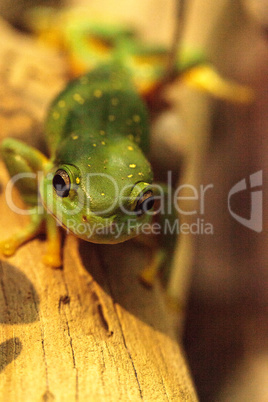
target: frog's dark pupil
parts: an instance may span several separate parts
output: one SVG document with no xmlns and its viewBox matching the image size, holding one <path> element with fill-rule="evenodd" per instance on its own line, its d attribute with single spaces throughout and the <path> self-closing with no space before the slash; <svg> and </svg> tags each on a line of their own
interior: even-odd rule
<svg viewBox="0 0 268 402">
<path fill-rule="evenodd" d="M 146 210 L 149 210 L 153 208 L 154 204 L 154 197 L 152 196 L 150 197 L 146 200 Z"/>
<path fill-rule="evenodd" d="M 56 191 L 57 195 L 61 197 L 67 197 L 69 193 L 70 189 L 70 179 L 67 173 L 62 169 L 59 169 L 55 174 L 53 180 L 53 186 Z"/>
<path fill-rule="evenodd" d="M 135 210 L 139 216 L 140 215 L 141 215 L 153 208 L 154 204 L 154 199 L 153 192 L 150 190 L 149 190 L 141 196 L 141 197 L 138 201 Z"/>
</svg>

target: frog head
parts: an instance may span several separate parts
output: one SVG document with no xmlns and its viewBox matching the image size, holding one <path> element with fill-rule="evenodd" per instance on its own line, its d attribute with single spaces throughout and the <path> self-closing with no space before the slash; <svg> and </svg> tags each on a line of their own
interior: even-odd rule
<svg viewBox="0 0 268 402">
<path fill-rule="evenodd" d="M 41 195 L 43 203 L 47 209 L 63 227 L 84 240 L 96 243 L 118 243 L 129 239 L 141 233 L 143 225 L 151 220 L 153 213 L 154 196 L 152 185 L 152 171 L 149 163 L 136 143 L 129 139 L 120 137 L 120 142 L 117 138 L 96 143 L 88 142 L 81 147 L 78 157 L 70 151 L 64 150 L 64 144 L 62 144 L 60 153 L 58 153 L 52 167 L 45 176 L 41 188 Z"/>
</svg>

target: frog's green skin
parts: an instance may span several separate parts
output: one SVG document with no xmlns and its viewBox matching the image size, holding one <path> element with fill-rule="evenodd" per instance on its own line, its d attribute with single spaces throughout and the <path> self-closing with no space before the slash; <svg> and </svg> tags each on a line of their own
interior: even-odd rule
<svg viewBox="0 0 268 402">
<path fill-rule="evenodd" d="M 140 225 L 150 217 L 145 215 L 139 217 L 134 213 L 129 214 L 122 210 L 120 203 L 131 212 L 135 207 L 137 200 L 144 192 L 148 190 L 152 181 L 152 173 L 150 165 L 142 151 L 148 151 L 148 124 L 146 108 L 131 83 L 129 75 L 121 67 L 116 65 L 112 66 L 108 65 L 99 68 L 68 85 L 67 89 L 55 100 L 48 118 L 46 134 L 51 154 L 52 169 L 50 171 L 54 174 L 58 168 L 67 169 L 73 178 L 73 185 L 77 193 L 73 196 L 61 198 L 60 203 L 54 190 L 50 185 L 50 179 L 46 179 L 46 185 L 41 187 L 46 190 L 50 189 L 46 195 L 42 195 L 45 203 L 46 198 L 53 199 L 52 208 L 56 213 L 56 217 L 61 216 L 61 223 L 68 228 L 69 213 L 74 208 L 81 202 L 85 205 L 75 216 L 76 223 L 102 224 L 106 226 L 113 224 L 126 225 L 121 235 L 116 239 L 114 234 L 100 235 L 94 233 L 90 237 L 90 241 L 101 243 L 114 243 L 125 240 L 134 235 L 128 233 L 127 222 L 131 218 L 135 234 L 135 227 Z M 88 233 L 78 236 L 88 240 Z"/>
<path fill-rule="evenodd" d="M 59 240 L 56 221 L 79 237 L 91 242 L 102 243 L 116 243 L 124 241 L 138 234 L 138 228 L 145 222 L 150 222 L 152 213 L 148 212 L 136 214 L 137 204 L 151 188 L 153 177 L 151 167 L 145 156 L 148 149 L 148 121 L 146 108 L 133 86 L 128 71 L 123 69 L 118 62 L 101 66 L 70 83 L 67 87 L 54 101 L 47 118 L 45 133 L 50 156 L 49 159 L 38 151 L 17 140 L 11 139 L 4 140 L 1 146 L 1 154 L 12 177 L 18 173 L 32 173 L 43 172 L 39 188 L 43 205 L 49 213 L 40 214 L 40 205 L 38 206 L 37 188 L 38 183 L 36 178 L 23 178 L 16 183 L 24 200 L 32 209 L 31 222 L 27 228 L 17 236 L 0 243 L 3 253 L 7 255 L 13 254 L 20 244 L 34 236 L 39 229 L 42 221 L 46 220 L 47 224 L 48 239 L 50 244 L 46 262 L 51 265 L 60 265 L 59 250 Z M 69 174 L 70 188 L 67 196 L 58 195 L 55 189 L 55 175 L 60 168 Z M 50 219 L 52 214 L 56 220 Z"/>
</svg>

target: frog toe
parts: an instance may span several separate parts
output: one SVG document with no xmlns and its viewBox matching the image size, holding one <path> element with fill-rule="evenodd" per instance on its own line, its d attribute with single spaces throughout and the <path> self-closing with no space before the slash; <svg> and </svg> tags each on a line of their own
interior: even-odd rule
<svg viewBox="0 0 268 402">
<path fill-rule="evenodd" d="M 15 254 L 19 245 L 17 241 L 13 239 L 6 239 L 8 240 L 1 241 L 0 244 L 0 253 L 5 256 L 8 257 L 9 257 Z"/>
<path fill-rule="evenodd" d="M 42 257 L 42 261 L 44 265 L 48 266 L 55 269 L 58 269 L 62 267 L 62 261 L 61 257 L 57 254 L 51 253 L 47 253 Z"/>
<path fill-rule="evenodd" d="M 151 259 L 148 264 L 144 267 L 139 276 L 140 281 L 145 287 L 150 288 L 153 286 L 155 279 L 157 276 L 160 270 L 162 264 L 166 257 L 166 253 L 163 249 L 159 249 L 154 253 L 153 254 Z"/>
</svg>

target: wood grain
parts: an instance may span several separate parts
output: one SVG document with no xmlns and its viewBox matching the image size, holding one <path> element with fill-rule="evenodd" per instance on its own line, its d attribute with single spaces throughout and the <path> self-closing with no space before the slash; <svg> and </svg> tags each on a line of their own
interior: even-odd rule
<svg viewBox="0 0 268 402">
<path fill-rule="evenodd" d="M 196 395 L 181 348 L 177 342 L 174 329 L 167 311 L 162 290 L 157 282 L 152 290 L 144 289 L 138 280 L 138 274 L 147 262 L 147 249 L 130 242 L 116 246 L 93 245 L 69 236 L 64 240 L 63 252 L 64 266 L 62 270 L 49 269 L 41 263 L 41 256 L 45 251 L 45 240 L 41 237 L 23 245 L 13 258 L 0 260 L 0 393 L 2 400 L 17 401 L 116 401 L 137 400 L 154 401 L 196 401 Z M 40 48 L 36 43 L 15 33 L 1 22 L 0 55 L 0 77 L 1 103 L 0 108 L 1 136 L 15 136 L 26 140 L 35 145 L 40 143 L 39 135 L 42 131 L 42 120 L 49 102 L 65 81 L 64 66 L 58 56 Z M 11 235 L 26 223 L 28 217 L 16 214 L 9 209 L 5 199 L 5 188 L 8 177 L 2 162 L 0 168 L 0 203 L 1 207 L 0 222 L 0 239 Z M 17 205 L 23 205 L 15 191 L 13 198 Z M 12 53 L 13 64 L 9 58 Z"/>
</svg>

